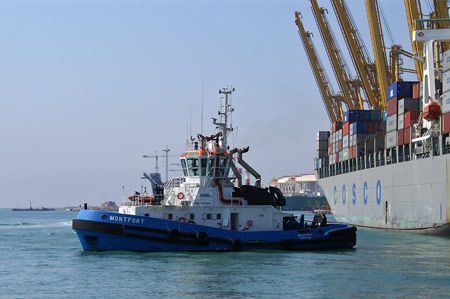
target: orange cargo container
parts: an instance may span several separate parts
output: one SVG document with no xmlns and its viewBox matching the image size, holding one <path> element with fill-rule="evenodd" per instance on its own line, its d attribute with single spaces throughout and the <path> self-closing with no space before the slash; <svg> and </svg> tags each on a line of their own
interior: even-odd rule
<svg viewBox="0 0 450 299">
<path fill-rule="evenodd" d="M 402 128 L 400 131 L 399 129 L 397 133 L 398 137 L 398 145 L 403 145 L 404 143 L 404 131 Z"/>
<path fill-rule="evenodd" d="M 403 136 L 403 142 L 404 144 L 408 144 L 410 143 L 411 135 L 410 137 L 411 133 L 411 128 L 409 127 L 402 130 L 404 131 L 403 134 L 404 138 Z"/>
<path fill-rule="evenodd" d="M 450 112 L 447 113 L 442 115 L 442 134 L 446 134 L 450 133 Z"/>
</svg>

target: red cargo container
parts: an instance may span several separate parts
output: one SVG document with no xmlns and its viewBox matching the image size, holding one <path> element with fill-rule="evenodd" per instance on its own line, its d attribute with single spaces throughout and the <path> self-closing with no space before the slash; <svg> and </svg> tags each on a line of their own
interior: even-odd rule
<svg viewBox="0 0 450 299">
<path fill-rule="evenodd" d="M 403 138 L 403 142 L 404 144 L 408 144 L 410 143 L 411 135 L 410 137 L 411 132 L 411 128 L 409 127 L 402 130 L 404 131 L 403 136 L 404 136 Z"/>
<path fill-rule="evenodd" d="M 336 163 L 337 163 L 341 162 L 339 160 L 339 153 L 336 153 Z"/>
<path fill-rule="evenodd" d="M 354 147 L 350 147 L 349 150 L 349 158 L 352 159 L 356 157 L 356 146 L 352 146 Z"/>
<path fill-rule="evenodd" d="M 404 130 L 402 129 L 397 131 L 398 139 L 398 145 L 403 145 L 404 143 Z"/>
<path fill-rule="evenodd" d="M 345 136 L 349 134 L 349 128 L 350 124 L 351 123 L 347 122 L 345 123 L 344 123 L 342 128 L 343 136 Z"/>
<path fill-rule="evenodd" d="M 391 116 L 392 115 L 397 114 L 397 97 L 395 97 L 393 98 L 387 102 L 387 116 Z"/>
<path fill-rule="evenodd" d="M 372 121 L 368 123 L 368 132 L 369 134 L 373 133 L 377 133 L 380 129 L 380 122 L 376 121 Z"/>
<path fill-rule="evenodd" d="M 343 140 L 339 140 L 338 143 L 338 151 L 342 151 L 343 144 Z"/>
<path fill-rule="evenodd" d="M 413 98 L 416 99 L 420 97 L 420 83 L 417 83 L 413 85 Z"/>
<path fill-rule="evenodd" d="M 446 134 L 450 133 L 450 112 L 449 112 L 442 115 L 442 134 Z"/>
<path fill-rule="evenodd" d="M 333 133 L 334 133 L 339 130 L 342 129 L 342 122 L 333 122 L 332 129 L 333 127 Z"/>
<path fill-rule="evenodd" d="M 420 113 L 420 111 L 409 111 L 404 114 L 404 128 L 408 128 L 411 126 L 411 122 L 415 122 L 419 117 Z"/>
</svg>

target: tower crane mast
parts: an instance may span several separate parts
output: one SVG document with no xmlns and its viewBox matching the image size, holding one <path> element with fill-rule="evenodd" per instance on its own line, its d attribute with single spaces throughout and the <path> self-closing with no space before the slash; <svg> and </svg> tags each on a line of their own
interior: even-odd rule
<svg viewBox="0 0 450 299">
<path fill-rule="evenodd" d="M 306 31 L 301 21 L 299 12 L 295 12 L 295 22 L 298 28 L 301 39 L 306 52 L 308 57 L 309 62 L 314 74 L 316 82 L 318 86 L 327 111 L 329 117 L 332 122 L 342 121 L 342 105 L 343 99 L 342 95 L 338 95 L 334 94 L 331 84 L 328 79 L 326 72 L 321 63 L 318 56 L 311 38 L 311 33 Z"/>
</svg>

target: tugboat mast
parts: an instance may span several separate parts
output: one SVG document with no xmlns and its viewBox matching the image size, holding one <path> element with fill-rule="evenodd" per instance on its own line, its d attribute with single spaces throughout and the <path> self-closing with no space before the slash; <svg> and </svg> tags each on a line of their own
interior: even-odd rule
<svg viewBox="0 0 450 299">
<path fill-rule="evenodd" d="M 217 122 L 217 119 L 213 118 L 213 123 L 217 127 L 218 131 L 222 133 L 222 137 L 219 140 L 218 146 L 220 150 L 227 151 L 227 136 L 233 129 L 232 127 L 228 128 L 228 115 L 232 113 L 234 110 L 227 101 L 229 101 L 229 97 L 235 90 L 235 88 L 223 88 L 219 90 L 219 94 L 225 95 L 221 97 L 221 102 L 220 111 L 218 112 L 219 116 L 219 122 Z"/>
</svg>

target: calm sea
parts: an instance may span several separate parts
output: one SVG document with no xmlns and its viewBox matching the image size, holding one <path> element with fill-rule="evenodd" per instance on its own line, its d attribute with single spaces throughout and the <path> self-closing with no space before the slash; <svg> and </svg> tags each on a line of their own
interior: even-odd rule
<svg viewBox="0 0 450 299">
<path fill-rule="evenodd" d="M 363 297 L 442 298 L 450 296 L 450 238 L 422 236 L 414 234 L 365 229 L 358 229 L 358 242 L 355 249 L 349 250 L 310 252 L 264 251 L 223 253 L 185 253 L 83 252 L 75 233 L 71 228 L 71 221 L 77 213 L 63 211 L 47 212 L 13 212 L 0 209 L 0 298 L 251 298 L 359 298 Z"/>
</svg>

